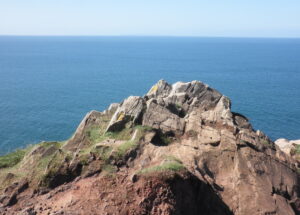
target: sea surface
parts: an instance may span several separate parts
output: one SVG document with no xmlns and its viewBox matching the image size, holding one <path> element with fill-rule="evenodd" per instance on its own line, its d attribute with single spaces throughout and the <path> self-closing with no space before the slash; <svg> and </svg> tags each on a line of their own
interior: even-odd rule
<svg viewBox="0 0 300 215">
<path fill-rule="evenodd" d="M 87 112 L 93 109 L 103 111 L 113 102 L 119 102 L 130 95 L 143 95 L 160 79 L 164 79 L 169 82 L 201 80 L 232 99 L 232 109 L 245 115 L 249 118 L 255 129 L 262 130 L 274 140 L 281 137 L 292 139 L 300 139 L 300 39 L 216 38 L 170 37 L 23 37 L 1 36 L 0 41 L 0 155 L 16 149 L 44 140 L 65 140 L 71 136 L 81 120 Z"/>
</svg>

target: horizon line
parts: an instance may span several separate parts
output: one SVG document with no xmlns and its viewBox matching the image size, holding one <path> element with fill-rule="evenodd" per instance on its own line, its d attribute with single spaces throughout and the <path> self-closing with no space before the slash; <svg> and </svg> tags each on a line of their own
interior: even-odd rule
<svg viewBox="0 0 300 215">
<path fill-rule="evenodd" d="M 23 35 L 15 34 L 0 34 L 0 37 L 179 37 L 184 38 L 182 37 L 197 38 L 243 38 L 248 39 L 246 38 L 261 39 L 300 39 L 300 36 L 214 36 L 194 35 L 133 35 L 105 35 L 94 35 L 66 34 L 21 34 Z"/>
</svg>

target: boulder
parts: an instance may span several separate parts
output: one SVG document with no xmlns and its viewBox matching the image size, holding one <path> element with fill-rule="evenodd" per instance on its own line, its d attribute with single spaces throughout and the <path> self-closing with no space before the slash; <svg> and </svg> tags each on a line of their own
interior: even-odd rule
<svg viewBox="0 0 300 215">
<path fill-rule="evenodd" d="M 115 112 L 111 119 L 109 124 L 107 127 L 106 131 L 117 131 L 122 129 L 128 121 L 132 121 L 135 124 L 141 122 L 142 118 L 142 111 L 143 113 L 145 103 L 143 98 L 142 97 L 134 96 L 130 96 L 122 102 Z"/>
</svg>

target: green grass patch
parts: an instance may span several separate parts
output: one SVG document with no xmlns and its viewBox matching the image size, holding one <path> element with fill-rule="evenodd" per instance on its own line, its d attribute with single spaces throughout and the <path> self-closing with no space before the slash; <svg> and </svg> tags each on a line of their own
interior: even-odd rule
<svg viewBox="0 0 300 215">
<path fill-rule="evenodd" d="M 109 174 L 111 174 L 116 173 L 118 169 L 117 168 L 116 166 L 109 164 L 105 164 L 107 165 L 103 165 L 102 170 Z"/>
<path fill-rule="evenodd" d="M 9 154 L 0 157 L 0 168 L 4 168 L 0 170 L 0 182 L 3 181 L 8 173 L 12 173 L 16 176 L 10 181 L 5 182 L 1 187 L 0 185 L 0 190 L 8 186 L 12 183 L 26 177 L 30 180 L 32 184 L 37 184 L 45 173 L 45 171 L 50 164 L 53 160 L 57 159 L 58 150 L 59 150 L 64 142 L 41 142 L 41 143 L 30 145 L 26 148 L 17 150 Z M 52 148 L 53 146 L 55 150 L 47 152 L 48 149 Z M 57 161 L 61 163 L 61 160 Z"/>
<path fill-rule="evenodd" d="M 168 145 L 172 143 L 172 139 L 168 136 L 165 134 L 160 134 L 160 138 L 162 146 L 163 145 Z"/>
<path fill-rule="evenodd" d="M 101 160 L 106 161 L 108 160 L 110 156 L 113 149 L 112 147 L 108 146 L 98 146 L 94 148 L 91 151 L 91 153 L 95 154 L 96 156 L 100 157 Z"/>
<path fill-rule="evenodd" d="M 182 107 L 183 106 L 178 103 L 176 103 L 175 106 L 177 109 L 181 109 Z"/>
<path fill-rule="evenodd" d="M 138 125 L 136 126 L 122 129 L 121 131 L 115 132 L 107 132 L 103 135 L 105 136 L 112 139 L 121 140 L 130 140 L 132 137 L 133 134 L 137 129 L 138 133 L 136 139 L 140 138 L 141 137 L 148 131 L 154 130 L 153 129 L 153 128 L 148 126 L 144 126 Z"/>
<path fill-rule="evenodd" d="M 154 129 L 152 127 L 148 126 L 137 125 L 137 126 L 134 127 L 134 128 L 139 130 L 142 131 L 151 131 Z"/>
<path fill-rule="evenodd" d="M 170 155 L 167 155 L 163 157 L 168 161 L 171 161 L 176 162 L 182 164 L 182 161 L 174 156 Z"/>
<path fill-rule="evenodd" d="M 136 142 L 137 141 L 132 140 L 128 140 L 130 141 L 127 141 L 118 146 L 116 150 L 117 157 L 120 158 L 122 157 L 129 151 L 136 148 L 138 146 Z"/>
<path fill-rule="evenodd" d="M 102 167 L 102 171 L 105 177 L 108 177 L 112 179 L 116 177 L 116 173 L 118 172 L 118 168 L 116 166 L 109 164 L 104 164 Z"/>
<path fill-rule="evenodd" d="M 173 161 L 167 161 L 160 165 L 147 168 L 143 169 L 140 172 L 139 170 L 139 174 L 147 174 L 155 172 L 163 172 L 168 171 L 177 172 L 182 170 L 185 169 L 185 168 L 181 162 Z"/>
<path fill-rule="evenodd" d="M 262 140 L 262 142 L 261 143 L 266 146 L 271 147 L 272 146 L 271 142 L 270 142 L 266 140 Z"/>
<path fill-rule="evenodd" d="M 89 128 L 85 131 L 86 133 L 86 135 L 93 144 L 95 143 L 104 141 L 104 140 L 108 138 L 103 134 L 102 129 L 100 127 L 96 127 L 94 126 Z"/>
<path fill-rule="evenodd" d="M 15 151 L 3 156 L 0 156 L 0 168 L 5 168 L 12 167 L 19 163 L 24 157 L 27 151 L 26 149 L 19 149 Z"/>
<path fill-rule="evenodd" d="M 107 139 L 124 140 L 130 140 L 135 130 L 138 130 L 141 136 L 142 135 L 146 132 L 154 129 L 148 126 L 143 126 L 139 125 L 134 127 L 125 128 L 120 131 L 116 132 L 104 132 L 102 127 L 97 126 L 93 126 L 89 128 L 85 131 L 87 136 L 89 139 L 93 144 L 101 142 Z"/>
<path fill-rule="evenodd" d="M 123 140 L 127 141 L 126 142 L 120 145 L 115 149 L 117 158 L 123 157 L 128 151 L 137 147 L 137 143 L 140 139 L 140 138 L 144 136 L 147 131 L 150 131 L 154 129 L 152 127 L 139 125 L 132 128 L 124 128 L 123 130 L 116 132 L 111 132 L 101 133 L 101 129 L 98 127 L 92 127 L 87 130 L 86 133 L 93 145 L 89 147 L 81 150 L 80 154 L 86 154 L 91 152 L 100 155 L 101 159 L 106 160 L 108 159 L 113 149 L 114 148 L 110 148 L 100 147 L 98 148 L 94 147 L 94 144 L 101 142 L 108 139 Z M 136 130 L 138 132 L 136 136 L 135 140 L 131 140 L 132 136 L 133 135 Z M 165 141 L 169 143 L 169 141 L 166 137 Z"/>
<path fill-rule="evenodd" d="M 102 128 L 93 126 L 87 129 L 86 132 L 87 137 L 88 137 L 92 144 L 99 143 L 107 139 L 124 140 L 130 140 L 133 132 L 134 130 L 134 128 L 124 128 L 123 130 L 116 132 L 104 132 Z"/>
</svg>

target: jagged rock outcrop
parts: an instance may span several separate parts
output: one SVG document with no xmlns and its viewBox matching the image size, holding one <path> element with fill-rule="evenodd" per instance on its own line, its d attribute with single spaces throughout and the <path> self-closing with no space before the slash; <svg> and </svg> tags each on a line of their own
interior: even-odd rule
<svg viewBox="0 0 300 215">
<path fill-rule="evenodd" d="M 141 121 L 142 113 L 144 109 L 145 104 L 144 100 L 140 97 L 136 96 L 130 96 L 121 103 L 118 107 L 111 119 L 106 131 L 117 131 L 122 130 L 127 122 L 131 121 L 136 124 L 137 124 Z"/>
<path fill-rule="evenodd" d="M 17 168 L 22 167 L 30 161 L 34 169 L 39 169 L 42 164 L 47 164 L 40 177 L 26 177 L 29 185 L 21 195 L 16 194 L 8 209 L 7 202 L 12 193 L 4 190 L 2 205 L 0 200 L 0 214 L 18 214 L 18 210 L 25 214 L 49 214 L 53 213 L 70 214 L 183 214 L 191 215 L 202 214 L 267 215 L 271 214 L 284 215 L 294 215 L 300 213 L 299 173 L 297 163 L 297 157 L 284 152 L 262 132 L 254 130 L 246 117 L 241 114 L 232 112 L 230 99 L 198 80 L 186 83 L 179 82 L 171 85 L 161 79 L 144 97 L 131 96 L 120 103 L 113 104 L 104 112 L 93 111 L 87 114 L 72 137 L 58 148 L 42 145 L 28 152 L 19 164 L 4 170 L 11 174 L 10 183 L 19 179 Z M 48 151 L 45 156 L 47 163 L 41 155 Z M 36 171 L 28 170 L 28 174 L 32 174 Z"/>
</svg>

